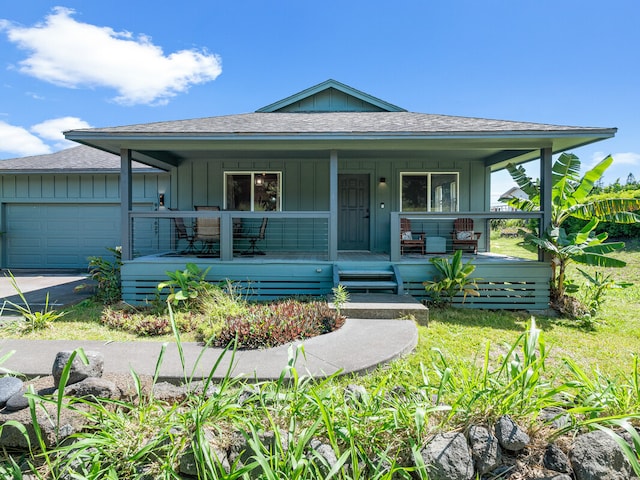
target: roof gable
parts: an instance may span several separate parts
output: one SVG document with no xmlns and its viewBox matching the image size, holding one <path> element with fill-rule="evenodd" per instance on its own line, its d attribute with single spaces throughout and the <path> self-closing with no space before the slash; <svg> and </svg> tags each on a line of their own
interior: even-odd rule
<svg viewBox="0 0 640 480">
<path fill-rule="evenodd" d="M 406 110 L 365 93 L 332 79 L 326 81 L 281 100 L 261 108 L 255 112 L 262 113 L 276 113 L 280 112 L 293 113 L 325 112 L 401 112 Z"/>
</svg>

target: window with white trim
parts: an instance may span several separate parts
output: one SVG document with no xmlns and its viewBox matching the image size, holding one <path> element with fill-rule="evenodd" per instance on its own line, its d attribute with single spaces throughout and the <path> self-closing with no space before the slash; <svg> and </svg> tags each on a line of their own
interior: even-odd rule
<svg viewBox="0 0 640 480">
<path fill-rule="evenodd" d="M 458 196 L 459 174 L 455 172 L 412 172 L 410 173 L 401 173 L 401 211 L 406 212 L 454 212 L 458 211 Z"/>
<path fill-rule="evenodd" d="M 281 211 L 281 172 L 225 172 L 225 210 L 253 211 Z"/>
</svg>

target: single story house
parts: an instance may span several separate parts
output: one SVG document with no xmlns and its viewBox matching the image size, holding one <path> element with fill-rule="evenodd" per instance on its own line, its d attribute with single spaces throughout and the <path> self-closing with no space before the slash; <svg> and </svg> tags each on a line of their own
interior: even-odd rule
<svg viewBox="0 0 640 480">
<path fill-rule="evenodd" d="M 472 220 L 477 254 L 468 256 L 476 265 L 481 297 L 466 301 L 470 307 L 544 309 L 548 304 L 549 264 L 541 260 L 526 260 L 491 254 L 488 226 L 492 218 L 534 218 L 546 225 L 550 218 L 551 155 L 614 136 L 617 129 L 567 126 L 414 113 L 334 80 L 328 80 L 251 113 L 114 127 L 65 131 L 66 138 L 120 158 L 119 185 L 111 198 L 119 208 L 118 222 L 123 256 L 122 279 L 124 300 L 139 304 L 154 294 L 157 283 L 166 279 L 166 272 L 183 269 L 186 263 L 195 263 L 203 269 L 210 267 L 208 278 L 213 281 L 233 280 L 248 295 L 259 299 L 289 295 L 322 295 L 340 283 L 355 291 L 390 291 L 424 297 L 423 281 L 433 278 L 432 255 L 449 255 L 462 236 L 453 232 L 459 218 Z M 544 201 L 540 212 L 492 212 L 490 204 L 490 172 L 539 158 Z M 29 199 L 35 203 L 66 202 L 86 203 L 80 187 L 56 189 L 70 173 L 53 178 L 45 197 Z M 144 164 L 154 170 L 144 175 L 135 166 Z M 22 188 L 21 202 L 32 196 Z M 3 186 L 3 210 L 8 205 Z M 5 252 L 3 260 L 14 258 Z"/>
</svg>

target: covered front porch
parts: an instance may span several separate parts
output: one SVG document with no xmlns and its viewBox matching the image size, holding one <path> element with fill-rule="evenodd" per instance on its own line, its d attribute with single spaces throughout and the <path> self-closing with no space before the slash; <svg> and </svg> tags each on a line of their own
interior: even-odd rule
<svg viewBox="0 0 640 480">
<path fill-rule="evenodd" d="M 465 304 L 473 307 L 538 309 L 548 307 L 550 268 L 541 258 L 527 259 L 496 255 L 491 246 L 490 223 L 511 217 L 535 224 L 533 231 L 542 232 L 551 221 L 552 154 L 612 137 L 616 129 L 578 127 L 411 112 L 331 79 L 249 113 L 66 132 L 66 138 L 121 156 L 120 184 L 123 299 L 138 304 L 156 295 L 156 285 L 166 278 L 166 272 L 184 269 L 187 262 L 209 269 L 208 280 L 235 282 L 246 296 L 259 299 L 293 295 L 325 295 L 340 283 L 355 291 L 388 290 L 425 299 L 423 282 L 434 278 L 430 255 L 450 255 L 462 240 L 471 245 L 481 297 L 467 299 Z M 491 212 L 491 172 L 539 159 L 539 213 Z M 170 173 L 170 187 L 159 192 L 155 211 L 135 211 L 131 175 L 134 160 Z M 454 221 L 467 218 L 461 232 L 472 239 L 453 236 Z M 410 227 L 411 238 L 403 238 Z"/>
<path fill-rule="evenodd" d="M 452 256 L 451 225 L 459 214 L 472 219 L 481 233 L 482 247 L 477 255 L 464 253 L 464 261 L 473 261 L 480 297 L 466 298 L 464 305 L 471 308 L 490 308 L 538 310 L 548 308 L 550 270 L 547 262 L 491 252 L 491 221 L 515 218 L 529 222 L 540 222 L 541 213 L 497 212 L 432 214 L 391 212 L 389 252 L 330 250 L 330 212 L 296 212 L 184 211 L 161 210 L 156 212 L 131 212 L 133 259 L 125 262 L 122 268 L 123 297 L 128 303 L 141 304 L 155 296 L 157 284 L 167 279 L 166 273 L 184 269 L 187 263 L 193 263 L 203 270 L 209 268 L 207 279 L 213 282 L 232 281 L 241 293 L 251 299 L 264 300 L 287 296 L 321 296 L 329 294 L 336 285 L 343 284 L 352 292 L 383 292 L 414 296 L 420 300 L 429 298 L 422 282 L 433 279 L 435 270 L 429 259 L 435 256 Z M 401 252 L 401 219 L 409 219 L 413 229 L 424 234 L 425 239 L 438 238 L 444 241 L 445 251 L 434 252 L 410 251 Z M 194 240 L 193 231 L 202 220 L 214 221 L 217 229 L 206 240 Z M 180 237 L 175 225 L 182 223 L 190 238 Z M 269 219 L 262 239 L 258 238 L 265 219 Z"/>
</svg>

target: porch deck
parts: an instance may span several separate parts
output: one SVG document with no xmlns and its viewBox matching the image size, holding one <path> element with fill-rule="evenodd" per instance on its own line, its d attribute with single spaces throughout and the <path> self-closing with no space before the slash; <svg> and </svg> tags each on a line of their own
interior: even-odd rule
<svg viewBox="0 0 640 480">
<path fill-rule="evenodd" d="M 364 252 L 339 252 L 337 261 L 328 261 L 324 255 L 312 252 L 267 252 L 263 255 L 234 257 L 230 262 L 210 255 L 168 253 L 138 257 L 125 263 L 122 268 L 123 299 L 129 303 L 140 304 L 154 297 L 158 283 L 167 279 L 166 273 L 184 269 L 187 263 L 195 263 L 202 269 L 210 268 L 206 279 L 213 282 L 230 281 L 237 285 L 242 294 L 249 298 L 263 300 L 295 295 L 324 296 L 330 293 L 336 284 L 335 270 L 377 271 L 383 269 L 393 269 L 397 274 L 400 287 L 398 291 L 421 300 L 429 299 L 422 282 L 432 280 L 436 272 L 429 259 L 443 254 L 422 255 L 418 253 L 409 253 L 392 262 L 389 254 Z M 463 255 L 464 262 L 471 260 L 476 267 L 473 276 L 477 281 L 480 297 L 456 298 L 453 302 L 471 308 L 540 310 L 548 308 L 550 268 L 548 263 L 484 252 L 476 255 L 470 254 Z"/>
</svg>

